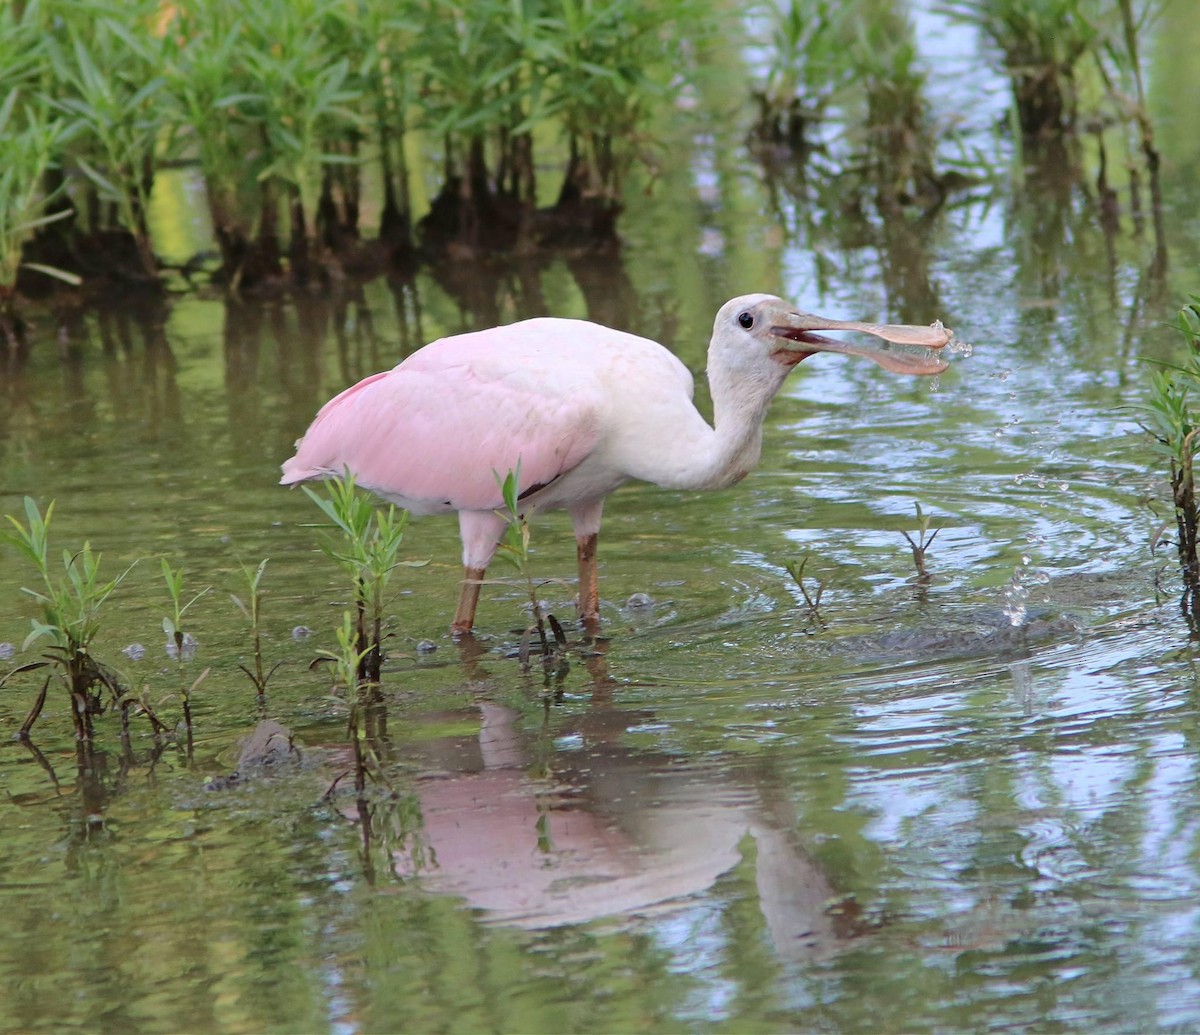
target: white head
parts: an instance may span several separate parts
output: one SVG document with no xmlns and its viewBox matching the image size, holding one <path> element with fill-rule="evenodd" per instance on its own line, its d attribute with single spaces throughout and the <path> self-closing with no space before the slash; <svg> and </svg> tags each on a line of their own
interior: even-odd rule
<svg viewBox="0 0 1200 1035">
<path fill-rule="evenodd" d="M 709 352 L 710 378 L 715 368 L 756 381 L 779 382 L 787 371 L 809 356 L 824 351 L 864 356 L 895 373 L 930 375 L 942 372 L 948 365 L 935 354 L 953 339 L 952 332 L 938 325 L 923 327 L 832 320 L 802 311 L 778 297 L 766 294 L 747 294 L 728 301 L 717 313 Z M 851 342 L 828 338 L 817 331 L 853 331 L 871 335 L 875 341 Z"/>
</svg>

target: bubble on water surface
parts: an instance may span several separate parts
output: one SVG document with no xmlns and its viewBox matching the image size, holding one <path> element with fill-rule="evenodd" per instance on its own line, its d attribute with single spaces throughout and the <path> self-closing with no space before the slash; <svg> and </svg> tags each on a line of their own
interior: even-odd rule
<svg viewBox="0 0 1200 1035">
<path fill-rule="evenodd" d="M 146 649 L 144 645 L 139 642 L 133 642 L 122 649 L 122 654 L 131 660 L 136 661 L 142 660 L 146 653 Z"/>
<path fill-rule="evenodd" d="M 0 645 L 0 659 L 7 660 L 12 658 L 15 653 L 15 647 L 12 643 L 6 642 L 2 642 Z"/>
<path fill-rule="evenodd" d="M 292 629 L 291 634 L 294 641 L 301 641 L 306 639 L 312 635 L 312 631 L 309 627 L 302 625 L 298 625 Z"/>
</svg>

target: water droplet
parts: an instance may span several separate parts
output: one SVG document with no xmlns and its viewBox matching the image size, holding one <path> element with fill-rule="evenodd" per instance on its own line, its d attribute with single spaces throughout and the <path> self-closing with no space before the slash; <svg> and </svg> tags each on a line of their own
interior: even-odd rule
<svg viewBox="0 0 1200 1035">
<path fill-rule="evenodd" d="M 973 344 L 956 339 L 949 343 L 947 347 L 950 352 L 962 355 L 964 359 L 973 356 Z"/>
<path fill-rule="evenodd" d="M 1023 566 L 1028 566 L 1031 562 L 1031 557 L 1027 554 L 1023 554 L 1021 558 L 1021 562 Z"/>
<path fill-rule="evenodd" d="M 1067 491 L 1069 488 L 1069 482 L 1063 481 L 1058 486 L 1061 491 Z"/>
<path fill-rule="evenodd" d="M 1001 382 L 1006 382 L 1012 373 L 1012 369 L 1005 369 L 999 372 L 998 377 Z"/>
<path fill-rule="evenodd" d="M 1028 595 L 1023 583 L 1020 568 L 1014 570 L 1014 575 L 1004 593 L 1004 601 L 1003 612 L 1013 627 L 1018 627 L 1023 624 L 1028 613 L 1026 602 Z"/>
</svg>

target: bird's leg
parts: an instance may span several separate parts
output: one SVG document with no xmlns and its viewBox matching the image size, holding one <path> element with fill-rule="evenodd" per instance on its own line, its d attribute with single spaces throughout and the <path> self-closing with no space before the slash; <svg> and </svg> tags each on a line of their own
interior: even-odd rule
<svg viewBox="0 0 1200 1035">
<path fill-rule="evenodd" d="M 459 636 L 471 632 L 486 571 L 506 527 L 506 522 L 496 511 L 479 511 L 461 510 L 459 514 L 460 533 L 463 545 L 464 578 L 459 602 L 451 628 L 452 635 Z"/>
<path fill-rule="evenodd" d="M 451 628 L 452 634 L 459 635 L 469 633 L 472 629 L 483 580 L 486 574 L 486 568 L 467 566 L 464 570 L 464 578 L 459 602 Z"/>
<path fill-rule="evenodd" d="M 578 603 L 578 614 L 585 631 L 590 636 L 595 636 L 599 630 L 599 604 L 597 558 L 597 543 L 604 501 L 601 497 L 597 500 L 586 500 L 569 507 L 576 541 L 579 578 Z"/>
<path fill-rule="evenodd" d="M 597 553 L 598 533 L 592 533 L 577 537 L 577 552 L 579 580 L 578 612 L 585 629 L 590 635 L 594 635 L 599 629 L 599 607 Z"/>
</svg>

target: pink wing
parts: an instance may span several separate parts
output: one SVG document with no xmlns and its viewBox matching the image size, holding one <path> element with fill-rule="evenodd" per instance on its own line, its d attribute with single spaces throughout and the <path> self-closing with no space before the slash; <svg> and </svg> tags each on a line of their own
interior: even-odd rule
<svg viewBox="0 0 1200 1035">
<path fill-rule="evenodd" d="M 348 467 L 361 485 L 418 513 L 454 510 L 490 510 L 503 505 L 497 481 L 520 464 L 522 493 L 549 483 L 582 462 L 600 438 L 603 401 L 598 382 L 572 359 L 574 348 L 544 348 L 546 343 L 515 341 L 502 329 L 441 340 L 421 350 L 392 370 L 368 377 L 325 404 L 283 469 L 282 484 L 340 474 Z"/>
</svg>

